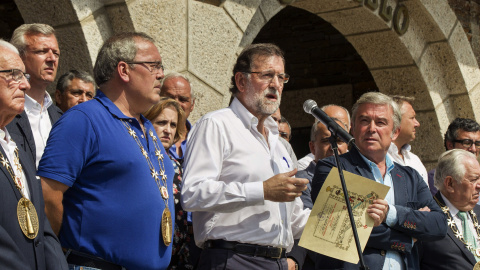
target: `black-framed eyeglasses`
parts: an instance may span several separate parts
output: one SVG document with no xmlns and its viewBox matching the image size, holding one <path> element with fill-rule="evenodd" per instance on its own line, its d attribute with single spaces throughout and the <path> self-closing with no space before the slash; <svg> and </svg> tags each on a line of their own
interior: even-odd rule
<svg viewBox="0 0 480 270">
<path fill-rule="evenodd" d="M 12 79 L 17 82 L 21 82 L 21 80 L 25 77 L 27 81 L 30 81 L 30 75 L 18 69 L 10 69 L 8 70 L 0 70 L 0 73 L 10 73 Z"/>
<path fill-rule="evenodd" d="M 242 73 L 246 73 L 251 74 L 251 73 L 255 74 L 258 74 L 259 79 L 264 82 L 267 83 L 271 83 L 275 76 L 276 77 L 277 77 L 280 84 L 283 84 L 288 83 L 290 77 L 289 75 L 285 73 L 281 73 L 277 74 L 273 71 L 272 70 L 268 70 L 266 71 L 257 72 L 253 71 L 245 71 Z"/>
<path fill-rule="evenodd" d="M 151 74 L 156 73 L 161 70 L 162 71 L 166 70 L 165 69 L 163 64 L 159 61 L 130 61 L 125 63 L 130 64 L 138 64 L 142 65 L 147 68 L 150 72 Z"/>
<path fill-rule="evenodd" d="M 464 139 L 462 140 L 455 140 L 452 142 L 460 143 L 466 148 L 468 148 L 472 146 L 474 143 L 476 147 L 480 147 L 480 141 L 474 141 L 470 139 Z"/>
</svg>

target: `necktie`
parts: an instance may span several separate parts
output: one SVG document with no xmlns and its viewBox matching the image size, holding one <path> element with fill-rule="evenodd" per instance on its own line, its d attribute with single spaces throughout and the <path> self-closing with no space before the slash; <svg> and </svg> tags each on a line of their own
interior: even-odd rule
<svg viewBox="0 0 480 270">
<path fill-rule="evenodd" d="M 461 220 L 462 221 L 463 235 L 464 240 L 469 244 L 471 244 L 473 251 L 471 250 L 472 254 L 473 253 L 476 260 L 479 261 L 480 257 L 479 259 L 476 255 L 475 257 L 475 251 L 477 248 L 477 243 L 474 234 L 470 229 L 470 226 L 468 226 L 468 216 L 467 212 L 460 211 L 456 214 Z"/>
</svg>

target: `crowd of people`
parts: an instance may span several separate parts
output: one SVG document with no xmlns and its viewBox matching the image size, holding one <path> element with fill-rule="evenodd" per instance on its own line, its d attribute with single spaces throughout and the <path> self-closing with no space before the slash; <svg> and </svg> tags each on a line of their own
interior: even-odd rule
<svg viewBox="0 0 480 270">
<path fill-rule="evenodd" d="M 312 153 L 298 160 L 290 144 L 292 128 L 279 109 L 284 86 L 289 80 L 282 50 L 275 45 L 265 43 L 248 45 L 239 55 L 233 68 L 230 90 L 232 97 L 229 107 L 207 113 L 192 126 L 188 119 L 195 106 L 194 88 L 187 77 L 175 71 L 165 76 L 161 53 L 150 36 L 137 32 L 115 34 L 102 45 L 94 65 L 93 76 L 84 71 L 72 69 L 59 77 L 53 101 L 46 89 L 55 80 L 61 52 L 53 28 L 44 24 L 23 24 L 15 30 L 10 42 L 0 40 L 0 251 L 0 268 L 5 269 L 143 269 L 359 269 L 359 265 L 339 260 L 302 248 L 298 243 L 312 208 L 332 167 L 338 167 L 390 187 L 385 199 L 374 199 L 366 211 L 375 224 L 362 254 L 369 269 L 472 269 L 480 259 L 480 226 L 476 217 L 479 213 L 480 167 L 477 158 L 480 151 L 480 125 L 473 119 L 456 118 L 449 126 L 445 136 L 445 151 L 439 158 L 437 168 L 428 172 L 410 145 L 420 124 L 416 118 L 412 97 L 386 95 L 376 91 L 363 94 L 350 110 L 333 103 L 320 108 L 341 127 L 353 135 L 356 144 L 351 147 L 338 138 L 339 165 L 334 161 L 331 142 L 335 140 L 328 128 L 319 120 L 312 124 L 309 146 Z"/>
</svg>

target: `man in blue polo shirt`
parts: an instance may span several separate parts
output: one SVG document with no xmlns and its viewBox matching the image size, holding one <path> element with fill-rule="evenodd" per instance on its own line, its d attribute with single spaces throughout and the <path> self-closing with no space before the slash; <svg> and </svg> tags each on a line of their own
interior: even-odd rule
<svg viewBox="0 0 480 270">
<path fill-rule="evenodd" d="M 100 89 L 95 100 L 74 106 L 54 125 L 37 173 L 42 179 L 47 215 L 55 232 L 59 234 L 62 246 L 67 249 L 67 261 L 75 269 L 86 266 L 102 269 L 165 269 L 170 262 L 173 221 L 170 214 L 174 209 L 172 190 L 173 168 L 162 145 L 157 138 L 153 125 L 140 114 L 159 101 L 160 81 L 164 77 L 162 59 L 152 38 L 142 33 L 125 33 L 111 37 L 101 48 L 94 67 L 95 80 Z"/>
</svg>

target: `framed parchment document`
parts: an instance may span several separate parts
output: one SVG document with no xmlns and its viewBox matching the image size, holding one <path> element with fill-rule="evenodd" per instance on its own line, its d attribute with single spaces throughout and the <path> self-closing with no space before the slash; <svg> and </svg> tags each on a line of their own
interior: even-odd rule
<svg viewBox="0 0 480 270">
<path fill-rule="evenodd" d="M 333 167 L 325 181 L 313 207 L 299 243 L 300 246 L 321 254 L 355 264 L 357 264 L 359 260 L 346 205 L 343 192 L 340 181 L 337 168 Z M 389 187 L 366 178 L 343 170 L 349 197 L 360 242 L 363 251 L 373 228 L 374 220 L 368 216 L 366 211 L 369 205 L 376 199 L 384 199 L 390 187 Z"/>
</svg>

